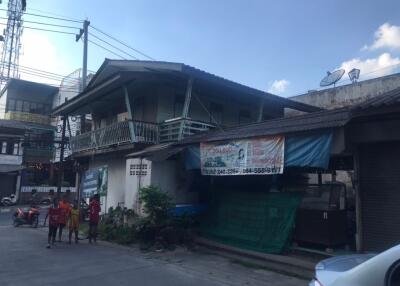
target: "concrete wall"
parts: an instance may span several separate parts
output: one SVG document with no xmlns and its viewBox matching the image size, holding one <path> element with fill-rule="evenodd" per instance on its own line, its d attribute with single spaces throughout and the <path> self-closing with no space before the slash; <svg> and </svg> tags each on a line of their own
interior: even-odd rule
<svg viewBox="0 0 400 286">
<path fill-rule="evenodd" d="M 330 88 L 318 91 L 308 92 L 308 93 L 290 97 L 291 100 L 329 109 L 332 109 L 346 106 L 356 104 L 377 96 L 394 89 L 400 87 L 400 73 L 392 75 L 376 78 L 334 88 Z M 297 113 L 293 111 L 287 113 L 288 115 Z"/>
<path fill-rule="evenodd" d="M 124 193 L 125 206 L 129 209 L 134 209 L 136 213 L 140 213 L 140 207 L 138 199 L 138 192 L 141 187 L 149 186 L 151 183 L 151 178 L 152 162 L 144 159 L 133 158 L 135 159 L 126 159 L 126 166 L 125 195 Z"/>
<path fill-rule="evenodd" d="M 126 160 L 122 155 L 121 157 L 111 158 L 113 157 L 95 157 L 91 160 L 89 164 L 89 168 L 97 168 L 105 166 L 109 167 L 108 168 L 108 190 L 106 202 L 102 207 L 107 209 L 112 206 L 114 207 L 118 206 L 118 203 L 124 203 L 125 199 L 125 174 Z"/>
</svg>

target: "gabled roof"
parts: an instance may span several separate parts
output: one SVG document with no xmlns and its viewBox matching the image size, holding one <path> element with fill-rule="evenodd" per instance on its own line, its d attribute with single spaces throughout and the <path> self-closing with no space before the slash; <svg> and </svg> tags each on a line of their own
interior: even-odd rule
<svg viewBox="0 0 400 286">
<path fill-rule="evenodd" d="M 179 63 L 156 61 L 119 60 L 114 60 L 106 59 L 83 92 L 68 102 L 61 105 L 54 110 L 53 114 L 58 115 L 64 109 L 66 105 L 71 106 L 74 104 L 79 102 L 81 98 L 101 85 L 112 78 L 122 74 L 133 74 L 143 74 L 147 73 L 176 75 L 186 77 L 191 77 L 221 86 L 221 87 L 252 96 L 262 97 L 282 106 L 306 112 L 314 112 L 322 109 L 317 107 L 297 102 L 246 86 L 198 69 L 191 66 Z"/>
</svg>

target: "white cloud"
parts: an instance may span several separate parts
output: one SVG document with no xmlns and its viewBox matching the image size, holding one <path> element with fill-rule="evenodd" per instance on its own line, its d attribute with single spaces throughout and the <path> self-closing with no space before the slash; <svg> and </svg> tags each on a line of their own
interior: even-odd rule
<svg viewBox="0 0 400 286">
<path fill-rule="evenodd" d="M 381 48 L 392 48 L 399 49 L 400 47 L 400 26 L 392 25 L 388 23 L 384 23 L 384 24 L 380 26 L 376 32 L 374 34 L 374 42 L 369 46 L 365 45 L 361 50 L 373 50 Z"/>
<path fill-rule="evenodd" d="M 286 91 L 287 88 L 290 83 L 289 81 L 285 79 L 280 79 L 282 80 L 274 80 L 270 86 L 270 87 L 268 90 L 269 93 L 276 94 L 280 94 Z"/>
<path fill-rule="evenodd" d="M 376 58 L 371 58 L 363 60 L 356 58 L 346 61 L 341 64 L 340 68 L 345 69 L 346 73 L 352 69 L 357 68 L 361 70 L 360 77 L 367 78 L 383 76 L 389 74 L 393 73 L 398 67 L 400 63 L 400 59 L 397 57 L 392 57 L 392 55 L 388 53 L 383 53 Z"/>
</svg>

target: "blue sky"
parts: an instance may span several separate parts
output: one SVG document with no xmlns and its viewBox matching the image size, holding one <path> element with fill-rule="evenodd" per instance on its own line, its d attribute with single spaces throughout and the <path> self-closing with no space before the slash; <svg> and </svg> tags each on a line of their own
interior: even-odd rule
<svg viewBox="0 0 400 286">
<path fill-rule="evenodd" d="M 96 0 L 30 0 L 27 13 L 38 13 L 49 12 L 79 19 L 88 18 L 94 26 L 111 34 L 159 60 L 182 62 L 253 87 L 287 96 L 299 94 L 319 87 L 319 82 L 326 72 L 341 67 L 347 68 L 360 67 L 362 78 L 379 76 L 397 71 L 400 63 L 400 1 L 321 1 L 213 0 L 116 0 L 112 1 Z M 76 43 L 73 35 L 62 35 L 25 29 L 21 64 L 62 74 L 66 74 L 81 66 L 82 58 L 82 43 Z M 96 70 L 105 58 L 117 57 L 95 46 L 89 45 L 89 69 Z M 80 25 L 72 23 L 65 23 L 26 15 L 24 20 L 36 20 L 69 25 Z M 7 8 L 4 0 L 1 8 Z M 22 77 L 31 78 L 23 73 Z"/>
</svg>

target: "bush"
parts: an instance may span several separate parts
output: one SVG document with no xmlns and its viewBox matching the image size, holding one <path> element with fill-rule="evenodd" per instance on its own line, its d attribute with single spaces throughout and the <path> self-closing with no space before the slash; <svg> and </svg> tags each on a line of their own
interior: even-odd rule
<svg viewBox="0 0 400 286">
<path fill-rule="evenodd" d="M 167 193 L 160 191 L 158 187 L 152 186 L 147 186 L 149 187 L 144 187 L 139 190 L 139 198 L 140 202 L 144 204 L 144 211 L 147 216 L 149 223 L 155 226 L 160 226 L 166 224 L 169 218 L 170 210 L 172 206 L 171 199 Z"/>
</svg>

